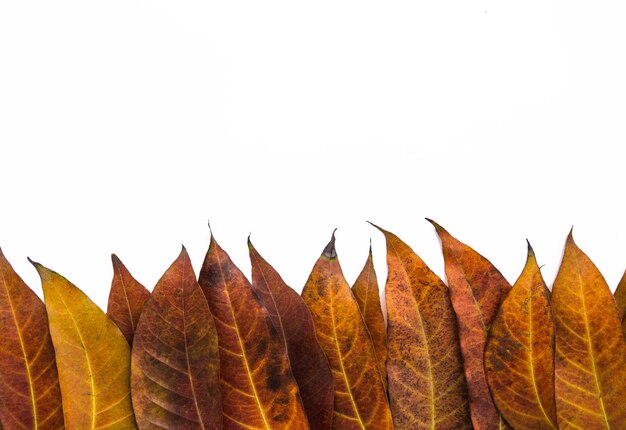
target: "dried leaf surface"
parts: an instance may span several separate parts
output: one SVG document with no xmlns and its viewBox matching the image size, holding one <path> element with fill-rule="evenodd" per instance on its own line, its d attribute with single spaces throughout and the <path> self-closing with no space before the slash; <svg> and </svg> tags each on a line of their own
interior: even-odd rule
<svg viewBox="0 0 626 430">
<path fill-rule="evenodd" d="M 560 429 L 626 429 L 626 345 L 621 329 L 621 322 L 610 290 L 605 280 L 595 265 L 576 245 L 571 234 L 567 238 L 563 259 L 553 286 L 552 304 L 556 326 L 556 341 L 555 384 L 558 423 Z"/>
<path fill-rule="evenodd" d="M 428 220 L 434 225 L 441 240 L 445 264 L 445 270 L 453 306 L 457 316 L 461 348 L 468 387 L 473 426 L 477 430 L 486 430 L 508 428 L 492 401 L 485 374 L 483 356 L 488 332 L 501 303 L 511 289 L 510 285 L 498 270 L 484 257 L 468 246 L 460 242 L 435 222 Z"/>
<path fill-rule="evenodd" d="M 51 335 L 55 351 L 65 419 L 65 426 L 70 430 L 104 429 L 115 430 L 137 429 L 131 404 L 130 387 L 130 347 L 118 327 L 79 289 L 57 273 L 33 262 L 41 278 Z"/>
<path fill-rule="evenodd" d="M 386 326 L 382 311 L 378 283 L 373 263 L 371 247 L 363 269 L 352 287 L 352 291 L 358 304 L 365 323 L 371 336 L 383 382 L 385 389 L 387 389 L 387 372 L 386 368 L 387 354 L 387 349 Z"/>
<path fill-rule="evenodd" d="M 458 337 L 456 318 L 450 299 L 448 288 L 406 244 L 393 234 L 377 227 L 384 234 L 387 245 L 388 276 L 385 288 L 388 324 L 388 348 L 389 396 L 395 429 L 472 429 L 467 389 Z"/>
<path fill-rule="evenodd" d="M 0 249 L 0 416 L 6 430 L 21 429 L 46 429 L 55 430 L 63 428 L 64 424 L 60 389 L 54 351 L 48 325 L 48 320 L 44 304 L 39 298 L 24 282 L 14 270 Z"/>
<path fill-rule="evenodd" d="M 287 350 L 293 374 L 298 385 L 303 404 L 311 429 L 316 430 L 330 429 L 332 424 L 333 402 L 334 398 L 333 381 L 328 361 L 317 341 L 311 315 L 302 297 L 285 283 L 278 273 L 258 252 L 248 239 L 249 250 L 252 267 L 252 285 L 267 311 L 277 331 Z"/>
<path fill-rule="evenodd" d="M 537 430 L 557 429 L 557 425 L 554 389 L 554 324 L 549 299 L 549 292 L 541 275 L 533 250 L 529 245 L 527 262 L 520 276 L 502 305 L 492 325 L 485 353 L 485 364 L 488 382 L 497 407 L 509 424 L 516 429 Z"/>
<path fill-rule="evenodd" d="M 114 272 L 110 293 L 108 301 L 107 316 L 115 323 L 122 332 L 130 345 L 132 345 L 135 329 L 144 305 L 150 295 L 149 291 L 133 277 L 117 256 L 112 254 L 112 261 Z"/>
<path fill-rule="evenodd" d="M 214 317 L 219 340 L 220 371 L 223 407 L 224 428 L 279 429 L 305 429 L 309 428 L 296 383 L 291 372 L 286 349 L 269 316 L 248 281 L 211 235 L 211 242 L 201 270 L 199 282 L 207 298 Z"/>
<path fill-rule="evenodd" d="M 316 263 L 303 290 L 302 295 L 311 312 L 315 326 L 317 338 L 329 361 L 334 380 L 335 394 L 333 424 L 333 429 L 392 429 L 392 420 L 373 345 L 357 303 L 344 277 L 336 254 L 333 235 L 332 239 Z"/>
<path fill-rule="evenodd" d="M 618 313 L 622 323 L 623 332 L 626 333 L 626 275 L 626 271 L 625 271 L 615 291 L 614 295 L 618 310 Z"/>
<path fill-rule="evenodd" d="M 197 281 L 187 252 L 184 249 L 158 282 L 139 319 L 132 351 L 132 375 L 131 379 L 133 404 L 140 429 L 221 429 L 222 419 L 219 374 L 219 363 L 217 334 L 207 301 Z"/>
</svg>

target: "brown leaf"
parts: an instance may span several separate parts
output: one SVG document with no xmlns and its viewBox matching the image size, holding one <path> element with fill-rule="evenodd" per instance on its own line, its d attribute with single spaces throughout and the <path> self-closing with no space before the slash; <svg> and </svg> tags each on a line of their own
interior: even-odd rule
<svg viewBox="0 0 626 430">
<path fill-rule="evenodd" d="M 625 271 L 615 291 L 614 296 L 618 310 L 619 317 L 622 322 L 623 332 L 626 333 L 626 271 Z"/>
<path fill-rule="evenodd" d="M 178 257 L 159 280 L 142 313 L 137 326 L 132 352 L 132 397 L 139 429 L 220 429 L 222 421 L 220 391 L 218 345 L 216 329 L 205 297 L 197 281 L 187 252 L 184 248 Z"/>
<path fill-rule="evenodd" d="M 133 277 L 117 256 L 113 253 L 112 258 L 114 273 L 108 303 L 107 316 L 116 323 L 124 335 L 130 345 L 132 345 L 135 329 L 144 305 L 150 295 L 149 291 Z"/>
<path fill-rule="evenodd" d="M 116 325 L 83 292 L 57 273 L 33 262 L 41 278 L 51 335 L 56 355 L 66 428 L 70 430 L 102 429 L 115 430 L 137 429 L 131 404 L 130 387 L 130 348 L 123 335 Z"/>
<path fill-rule="evenodd" d="M 448 288 L 406 244 L 393 234 L 377 227 L 384 234 L 387 245 L 388 276 L 385 288 L 388 324 L 388 348 L 389 396 L 395 429 L 472 429 L 471 419 L 467 395 L 467 389 L 458 337 L 456 318 L 450 299 Z"/>
<path fill-rule="evenodd" d="M 487 378 L 495 403 L 507 422 L 516 429 L 557 429 L 556 409 L 554 393 L 554 324 L 549 299 L 549 292 L 542 277 L 532 249 L 529 243 L 527 263 L 522 273 L 503 302 L 491 328 L 485 352 L 485 363 Z"/>
<path fill-rule="evenodd" d="M 286 350 L 268 314 L 245 277 L 211 235 L 210 246 L 201 270 L 199 282 L 207 298 L 216 323 L 219 343 L 220 371 L 223 405 L 224 428 L 303 429 L 309 428 L 298 391 L 298 387 L 292 375 Z"/>
<path fill-rule="evenodd" d="M 387 351 L 386 326 L 381 307 L 379 291 L 377 279 L 372 259 L 371 244 L 369 254 L 363 269 L 352 287 L 352 291 L 361 311 L 364 321 L 371 336 L 375 351 L 385 390 L 387 389 L 387 369 L 386 371 Z"/>
<path fill-rule="evenodd" d="M 620 320 L 612 294 L 605 280 L 595 265 L 576 245 L 570 232 L 566 243 L 562 262 L 553 286 L 552 304 L 556 326 L 555 386 L 558 424 L 561 429 L 626 429 L 626 343 L 622 334 Z"/>
<path fill-rule="evenodd" d="M 506 428 L 506 424 L 502 419 L 492 400 L 486 379 L 483 358 L 484 349 L 489 329 L 501 303 L 511 289 L 510 285 L 501 274 L 487 259 L 453 237 L 444 229 L 432 220 L 428 220 L 433 224 L 441 240 L 445 264 L 445 270 L 450 291 L 452 304 L 457 316 L 461 348 L 468 387 L 473 426 L 477 430 Z"/>
<path fill-rule="evenodd" d="M 317 341 L 311 315 L 302 297 L 285 283 L 278 273 L 256 250 L 248 238 L 249 251 L 252 267 L 252 286 L 264 305 L 281 339 L 285 343 L 294 377 L 298 384 L 300 393 L 311 430 L 322 430 L 331 428 L 332 420 L 334 393 L 332 376 L 327 359 Z"/>
<path fill-rule="evenodd" d="M 56 430 L 63 427 L 64 423 L 60 389 L 54 351 L 48 326 L 48 320 L 44 304 L 39 298 L 24 282 L 14 270 L 0 249 L 0 417 L 6 430 L 21 429 L 44 429 Z"/>
<path fill-rule="evenodd" d="M 333 424 L 333 429 L 392 429 L 392 420 L 373 345 L 357 303 L 344 277 L 336 253 L 333 237 L 316 263 L 301 294 L 311 312 L 315 326 L 317 338 L 328 359 L 333 373 L 335 394 Z"/>
</svg>

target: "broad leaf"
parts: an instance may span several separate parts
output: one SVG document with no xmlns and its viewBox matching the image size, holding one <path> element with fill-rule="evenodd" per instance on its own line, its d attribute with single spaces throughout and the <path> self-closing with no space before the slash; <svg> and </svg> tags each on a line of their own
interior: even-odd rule
<svg viewBox="0 0 626 430">
<path fill-rule="evenodd" d="M 56 430 L 63 427 L 64 423 L 60 389 L 54 351 L 48 325 L 48 320 L 44 304 L 39 298 L 24 282 L 14 270 L 0 249 L 0 417 L 6 430 L 21 429 L 44 429 Z"/>
<path fill-rule="evenodd" d="M 184 247 L 179 256 L 160 279 L 145 306 L 138 323 L 132 350 L 132 398 L 139 429 L 220 429 L 222 423 L 217 332 L 207 302 L 194 274 L 188 254 Z"/>
<path fill-rule="evenodd" d="M 497 407 L 505 418 L 515 429 L 538 430 L 556 429 L 557 425 L 554 389 L 554 324 L 549 299 L 549 292 L 542 277 L 532 248 L 528 244 L 528 258 L 524 269 L 507 297 L 503 302 L 491 329 L 485 352 L 485 364 L 488 382 Z"/>
</svg>

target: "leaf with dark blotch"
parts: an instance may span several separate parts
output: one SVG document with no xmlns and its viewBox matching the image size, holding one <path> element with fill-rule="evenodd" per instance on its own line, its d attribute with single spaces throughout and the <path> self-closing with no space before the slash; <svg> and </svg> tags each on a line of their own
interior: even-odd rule
<svg viewBox="0 0 626 430">
<path fill-rule="evenodd" d="M 333 424 L 333 429 L 392 429 L 392 420 L 373 345 L 357 303 L 344 277 L 336 254 L 333 235 L 332 239 L 316 263 L 302 292 L 302 296 L 311 312 L 315 326 L 317 338 L 328 359 L 334 379 L 335 394 Z"/>
<path fill-rule="evenodd" d="M 220 391 L 218 345 L 216 329 L 205 297 L 197 281 L 187 252 L 185 248 L 160 279 L 145 306 L 138 323 L 132 350 L 131 382 L 133 403 L 139 429 L 220 429 L 222 421 Z"/>
<path fill-rule="evenodd" d="M 81 291 L 67 280 L 55 272 L 33 262 L 41 278 L 51 335 L 55 351 L 64 410 L 65 426 L 70 430 L 105 430 L 125 430 L 137 428 L 131 404 L 130 387 L 130 348 L 122 333 L 106 314 Z"/>
<path fill-rule="evenodd" d="M 621 329 L 620 320 L 612 294 L 605 280 L 593 262 L 577 247 L 570 232 L 565 247 L 563 258 L 553 286 L 552 305 L 556 325 L 555 378 L 556 403 L 559 429 L 626 429 L 626 344 Z"/>
<path fill-rule="evenodd" d="M 548 430 L 557 428 L 556 410 L 554 390 L 554 324 L 549 299 L 549 292 L 542 277 L 532 248 L 528 244 L 528 258 L 524 270 L 503 302 L 491 328 L 485 352 L 485 366 L 489 385 L 495 402 L 500 412 L 513 428 L 523 430 Z"/>
<path fill-rule="evenodd" d="M 64 423 L 60 389 L 54 351 L 48 326 L 48 320 L 44 304 L 36 294 L 30 289 L 13 269 L 0 250 L 0 417 L 6 430 L 27 429 L 57 430 L 64 427 Z"/>
<path fill-rule="evenodd" d="M 266 309 L 281 339 L 287 349 L 292 371 L 295 379 L 298 384 L 301 397 L 311 430 L 326 430 L 331 428 L 332 420 L 334 393 L 332 376 L 327 358 L 318 343 L 315 334 L 315 330 L 310 313 L 301 296 L 286 284 L 275 269 L 257 252 L 248 239 L 249 250 L 252 268 L 252 285 Z"/>
<path fill-rule="evenodd" d="M 620 319 L 622 322 L 623 331 L 626 335 L 626 271 L 625 271 L 615 291 L 614 296 L 617 306 Z"/>
<path fill-rule="evenodd" d="M 387 373 L 386 369 L 387 351 L 386 326 L 381 307 L 378 284 L 372 258 L 371 244 L 369 254 L 363 269 L 352 287 L 352 291 L 358 304 L 366 325 L 371 336 L 385 389 L 387 389 Z"/>
<path fill-rule="evenodd" d="M 483 356 L 488 333 L 500 305 L 512 287 L 497 269 L 484 257 L 471 248 L 456 239 L 434 221 L 428 220 L 433 224 L 441 240 L 445 265 L 445 270 L 453 306 L 457 317 L 460 342 L 468 388 L 473 425 L 476 430 L 487 430 L 508 428 L 496 408 L 491 397 L 485 374 Z"/>
<path fill-rule="evenodd" d="M 223 405 L 224 428 L 231 429 L 249 428 L 260 429 L 305 429 L 309 428 L 296 383 L 291 371 L 286 349 L 268 314 L 246 278 L 211 236 L 211 242 L 201 270 L 199 282 L 207 298 L 215 320 L 219 343 L 220 371 Z"/>
<path fill-rule="evenodd" d="M 133 277 L 117 256 L 113 254 L 112 259 L 114 274 L 108 301 L 107 316 L 114 321 L 127 339 L 128 343 L 132 345 L 135 329 L 144 305 L 150 295 L 149 291 Z"/>
<path fill-rule="evenodd" d="M 467 393 L 467 389 L 458 337 L 456 319 L 447 287 L 408 246 L 393 234 L 377 227 L 386 237 L 388 274 L 385 291 L 388 325 L 388 354 L 389 396 L 395 429 L 472 429 Z"/>
</svg>

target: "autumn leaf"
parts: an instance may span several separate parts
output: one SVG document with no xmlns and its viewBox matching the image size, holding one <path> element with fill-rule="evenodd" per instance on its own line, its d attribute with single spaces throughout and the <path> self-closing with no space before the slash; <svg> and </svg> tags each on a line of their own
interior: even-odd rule
<svg viewBox="0 0 626 430">
<path fill-rule="evenodd" d="M 556 409 L 554 393 L 554 324 L 549 299 L 549 292 L 542 277 L 533 251 L 529 243 L 527 262 L 522 273 L 503 302 L 491 328 L 485 352 L 485 364 L 488 382 L 497 407 L 509 424 L 516 429 L 539 430 L 557 429 Z"/>
<path fill-rule="evenodd" d="M 487 430 L 507 428 L 506 424 L 493 403 L 486 380 L 483 357 L 488 332 L 501 303 L 511 289 L 510 285 L 498 270 L 484 257 L 452 236 L 444 229 L 432 220 L 428 220 L 435 228 L 441 240 L 445 265 L 445 269 L 453 307 L 457 316 L 460 342 L 468 388 L 473 425 L 476 430 Z"/>
<path fill-rule="evenodd" d="M 44 304 L 38 296 L 29 288 L 14 270 L 0 249 L 0 417 L 6 430 L 21 429 L 29 429 L 56 430 L 63 427 L 64 423 L 60 389 L 54 351 L 48 325 L 48 319 Z"/>
<path fill-rule="evenodd" d="M 375 351 L 385 390 L 387 389 L 387 369 L 386 371 L 387 351 L 386 326 L 381 307 L 378 284 L 372 258 L 371 243 L 369 253 L 365 264 L 357 279 L 352 287 L 352 291 L 361 311 L 364 321 L 371 336 Z"/>
<path fill-rule="evenodd" d="M 32 262 L 40 275 L 49 322 L 51 335 L 55 351 L 65 419 L 65 425 L 68 430 L 105 429 L 110 430 L 137 429 L 131 405 L 130 386 L 130 347 L 118 327 L 79 289 L 57 273 L 44 267 L 38 263 Z"/>
<path fill-rule="evenodd" d="M 622 323 L 623 332 L 626 333 L 626 271 L 625 271 L 615 291 L 614 296 L 617 305 L 618 311 L 619 316 Z"/>
<path fill-rule="evenodd" d="M 111 256 L 113 265 L 114 273 L 108 302 L 107 315 L 118 327 L 122 332 L 130 345 L 132 345 L 135 329 L 144 305 L 151 293 L 133 277 L 117 256 L 114 254 Z"/>
<path fill-rule="evenodd" d="M 394 426 L 397 430 L 406 429 L 471 429 L 471 419 L 467 395 L 467 389 L 458 337 L 456 319 L 447 287 L 410 248 L 394 234 L 375 226 L 384 234 L 387 245 L 388 278 L 385 286 L 388 326 L 388 349 L 389 395 Z"/>
<path fill-rule="evenodd" d="M 605 280 L 595 265 L 576 245 L 570 232 L 566 242 L 563 258 L 553 286 L 552 304 L 556 326 L 555 388 L 558 424 L 560 429 L 626 429 L 626 344 L 621 329 L 621 323 L 612 294 Z"/>
<path fill-rule="evenodd" d="M 317 341 L 311 315 L 302 297 L 285 283 L 276 270 L 261 256 L 248 238 L 249 251 L 252 267 L 252 286 L 266 309 L 280 338 L 287 349 L 291 367 L 295 379 L 298 384 L 301 397 L 311 430 L 319 430 L 330 429 L 332 424 L 333 402 L 334 398 L 333 381 L 328 361 Z"/>
<path fill-rule="evenodd" d="M 245 277 L 211 235 L 210 246 L 200 273 L 199 282 L 208 301 L 215 320 L 219 343 L 220 371 L 223 406 L 224 429 L 244 428 L 265 429 L 305 429 L 309 428 L 296 383 L 291 372 L 286 349 L 267 312 Z"/>
<path fill-rule="evenodd" d="M 160 279 L 145 306 L 138 323 L 132 350 L 132 398 L 139 429 L 220 429 L 222 423 L 217 332 L 206 299 L 197 282 L 187 251 L 183 248 L 180 254 Z"/>
<path fill-rule="evenodd" d="M 334 235 L 315 265 L 303 289 L 302 296 L 311 312 L 316 331 L 317 338 L 329 361 L 333 373 L 335 394 L 333 424 L 333 429 L 392 429 L 392 420 L 373 345 L 357 303 L 343 275 L 335 249 L 335 240 Z"/>
</svg>

